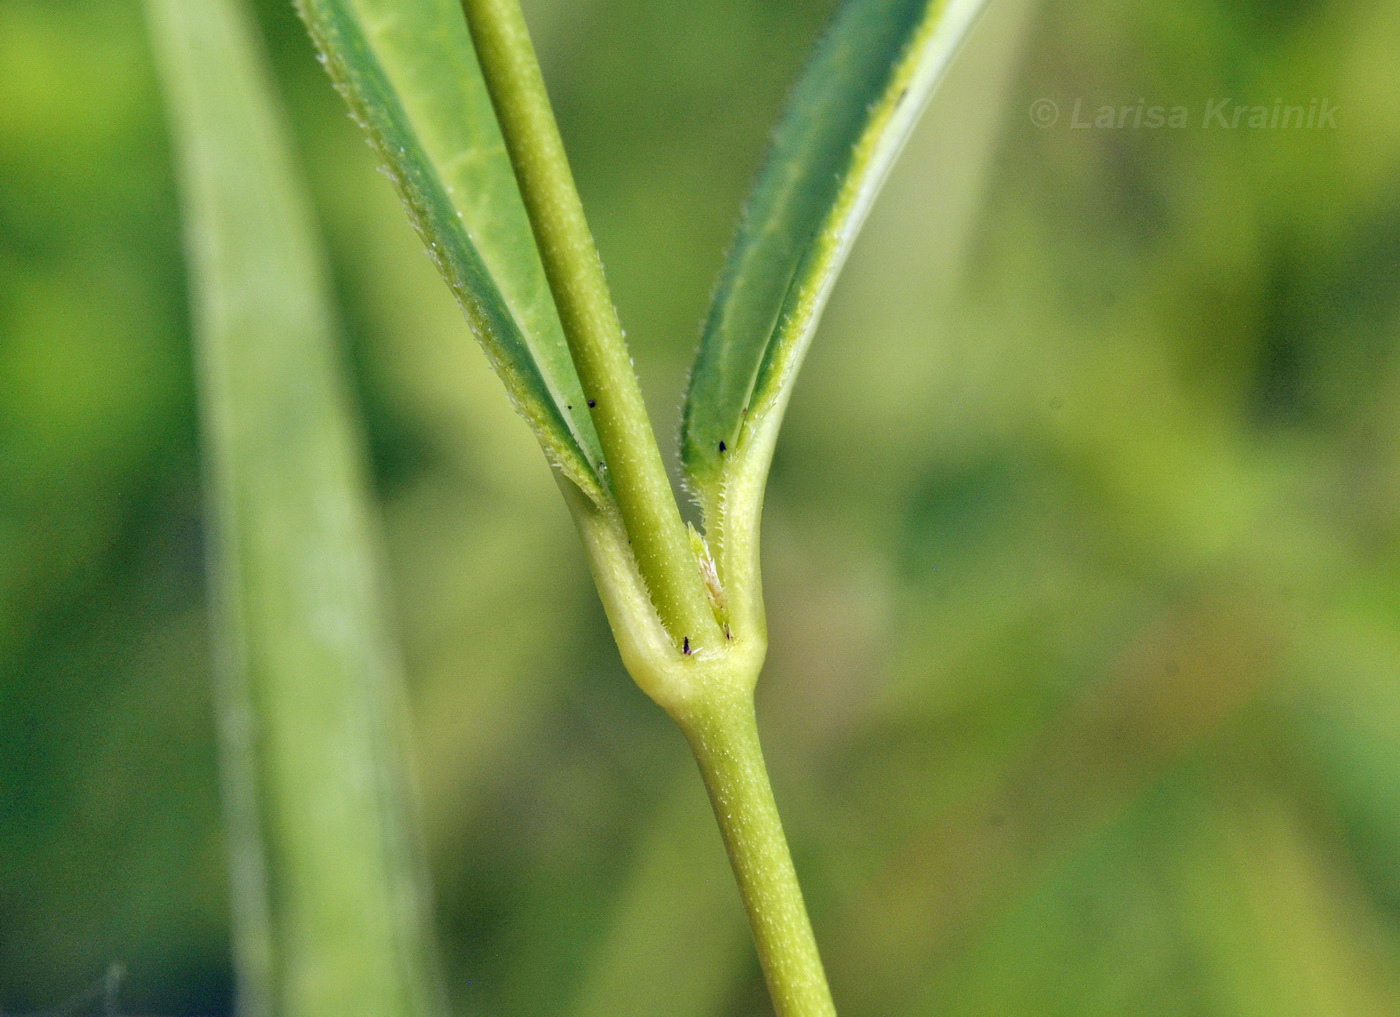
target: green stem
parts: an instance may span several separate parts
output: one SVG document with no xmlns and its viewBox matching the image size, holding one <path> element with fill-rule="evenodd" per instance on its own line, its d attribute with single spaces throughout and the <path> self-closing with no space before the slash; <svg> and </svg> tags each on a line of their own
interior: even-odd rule
<svg viewBox="0 0 1400 1017">
<path fill-rule="evenodd" d="M 591 237 L 518 0 L 463 0 L 463 6 L 573 359 L 602 445 L 610 483 L 639 568 L 659 617 L 675 643 L 697 649 L 722 645 L 723 637 L 710 606 L 655 438 L 594 242 Z"/>
<path fill-rule="evenodd" d="M 675 644 L 720 651 L 728 666 L 710 659 L 676 658 L 646 638 L 648 624 L 635 616 L 628 569 L 615 567 L 625 551 L 609 525 L 580 500 L 574 507 L 624 658 L 637 681 L 672 713 L 685 733 L 700 766 L 751 923 L 757 949 L 779 1017 L 834 1017 L 835 1012 L 763 762 L 753 708 L 752 681 L 731 680 L 736 675 L 705 674 L 710 666 L 756 674 L 762 646 L 761 626 L 729 644 L 717 624 L 667 477 L 553 116 L 518 0 L 463 0 L 463 6 L 574 362 L 597 429 L 626 538 L 656 615 Z"/>
<path fill-rule="evenodd" d="M 835 1017 L 835 1010 L 764 764 L 751 694 L 746 688 L 727 695 L 708 696 L 686 713 L 675 715 L 697 758 L 749 918 L 757 950 L 778 1017 Z"/>
</svg>

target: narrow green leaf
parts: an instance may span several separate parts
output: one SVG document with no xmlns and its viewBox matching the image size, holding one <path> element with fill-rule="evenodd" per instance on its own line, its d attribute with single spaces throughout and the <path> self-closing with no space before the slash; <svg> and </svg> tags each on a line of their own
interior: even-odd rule
<svg viewBox="0 0 1400 1017">
<path fill-rule="evenodd" d="M 601 506 L 607 498 L 598 468 L 602 453 L 569 352 L 461 8 L 456 0 L 295 0 L 332 77 L 373 144 L 407 206 L 410 217 L 515 404 L 531 426 L 551 462 Z"/>
<path fill-rule="evenodd" d="M 837 14 L 795 90 L 740 225 L 738 239 L 718 282 L 684 408 L 682 452 L 687 477 L 706 508 L 708 524 L 724 498 L 757 499 L 792 383 L 837 274 L 889 169 L 981 8 L 984 0 L 848 0 Z M 734 491 L 738 477 L 757 491 Z"/>
<path fill-rule="evenodd" d="M 358 440 L 337 357 L 337 334 L 321 252 L 250 26 L 237 0 L 146 0 L 167 97 L 181 180 L 195 323 L 199 390 L 211 524 L 213 617 L 219 652 L 217 690 L 241 1012 L 246 1017 L 419 1017 L 442 1012 L 425 914 L 428 896 L 414 839 L 402 763 L 404 710 L 396 656 L 377 589 L 373 532 Z"/>
</svg>

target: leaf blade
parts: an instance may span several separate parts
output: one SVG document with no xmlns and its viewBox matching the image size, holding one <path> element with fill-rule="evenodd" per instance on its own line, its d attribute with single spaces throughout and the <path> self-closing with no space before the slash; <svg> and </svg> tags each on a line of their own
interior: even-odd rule
<svg viewBox="0 0 1400 1017">
<path fill-rule="evenodd" d="M 415 842 L 401 755 L 402 690 L 395 646 L 380 599 L 374 536 L 361 448 L 337 357 L 339 337 L 321 250 L 250 23 L 237 0 L 146 0 L 176 150 L 195 320 L 197 374 L 210 526 L 221 780 L 228 837 L 240 1012 L 253 1017 L 422 1017 L 443 1012 L 428 926 L 426 880 Z"/>
<path fill-rule="evenodd" d="M 738 237 L 723 269 L 704 329 L 683 411 L 681 450 L 686 476 L 710 516 L 719 510 L 726 477 L 761 486 L 791 386 L 837 275 L 881 185 L 922 110 L 985 3 L 978 0 L 849 0 L 838 12 L 795 89 L 741 221 Z M 762 493 L 747 491 L 750 502 Z"/>
<path fill-rule="evenodd" d="M 516 407 L 530 425 L 551 463 L 601 506 L 608 497 L 599 469 L 602 453 L 566 343 L 461 9 L 455 0 L 295 0 L 335 84 L 366 132 L 406 205 L 411 220 Z"/>
</svg>

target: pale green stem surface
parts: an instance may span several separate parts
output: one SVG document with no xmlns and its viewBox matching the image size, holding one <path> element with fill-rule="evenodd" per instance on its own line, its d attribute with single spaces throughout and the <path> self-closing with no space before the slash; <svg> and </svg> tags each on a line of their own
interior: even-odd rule
<svg viewBox="0 0 1400 1017">
<path fill-rule="evenodd" d="M 550 106 L 518 0 L 462 0 L 466 16 L 568 342 L 602 446 L 617 514 L 592 504 L 560 480 L 590 556 L 591 565 L 624 660 L 637 683 L 670 713 L 685 733 L 700 766 L 748 916 L 778 1017 L 834 1017 L 835 1012 L 769 783 L 759 743 L 752 694 L 765 643 L 760 610 L 746 612 L 747 626 L 732 639 L 720 628 L 666 474 Z"/>
<path fill-rule="evenodd" d="M 697 649 L 720 646 L 724 640 L 705 590 L 654 435 L 597 252 L 589 230 L 522 13 L 516 0 L 464 0 L 463 4 L 482 69 L 516 174 L 544 267 L 603 450 L 610 488 L 615 498 L 640 571 L 657 612 L 674 642 Z"/>
<path fill-rule="evenodd" d="M 710 695 L 687 711 L 674 713 L 698 761 L 747 911 L 761 963 L 778 1017 L 834 1017 L 835 1011 L 772 791 L 760 747 L 752 696 L 748 690 L 736 690 L 731 694 Z"/>
</svg>

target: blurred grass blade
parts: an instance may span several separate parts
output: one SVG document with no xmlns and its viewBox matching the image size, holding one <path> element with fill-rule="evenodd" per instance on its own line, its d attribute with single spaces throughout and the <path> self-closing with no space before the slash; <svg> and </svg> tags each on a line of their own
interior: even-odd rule
<svg viewBox="0 0 1400 1017">
<path fill-rule="evenodd" d="M 458 0 L 295 0 L 332 77 L 371 140 L 407 206 L 411 218 L 515 404 L 531 426 L 551 462 L 601 506 L 606 498 L 598 472 L 601 450 L 562 331 L 508 157 Z"/>
<path fill-rule="evenodd" d="M 219 704 L 241 1013 L 250 1017 L 407 1017 L 441 1012 L 425 913 L 427 897 L 414 842 L 401 760 L 403 708 L 398 670 L 376 588 L 373 539 L 359 445 L 336 357 L 337 338 L 322 259 L 250 27 L 236 0 L 146 0 L 180 165 L 194 311 L 214 564 L 215 619 L 220 651 Z"/>
<path fill-rule="evenodd" d="M 719 488 L 727 463 L 756 454 L 762 462 L 744 475 L 760 487 L 791 385 L 834 280 L 891 165 L 983 5 L 983 0 L 848 0 L 838 12 L 794 92 L 742 220 L 737 240 L 722 274 L 705 326 L 684 409 L 682 452 L 687 477 L 710 512 L 719 505 Z"/>
</svg>

